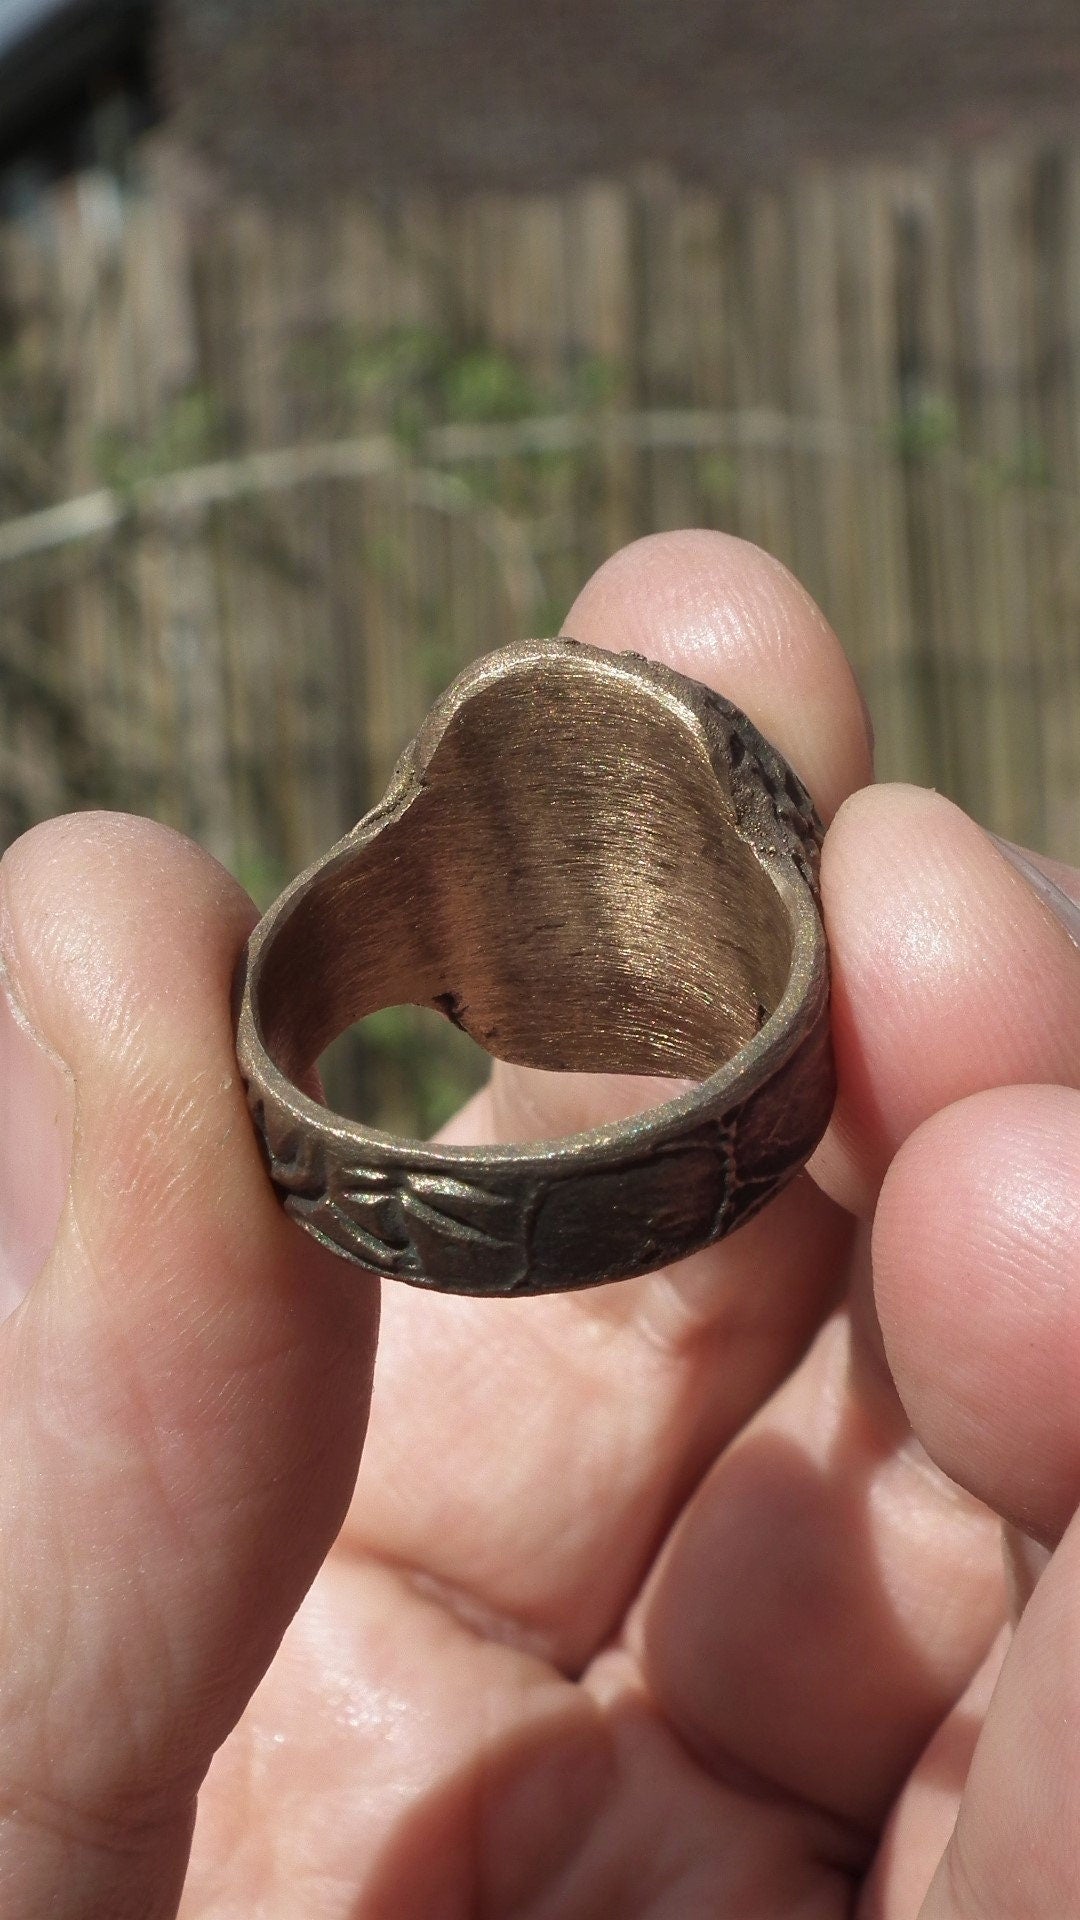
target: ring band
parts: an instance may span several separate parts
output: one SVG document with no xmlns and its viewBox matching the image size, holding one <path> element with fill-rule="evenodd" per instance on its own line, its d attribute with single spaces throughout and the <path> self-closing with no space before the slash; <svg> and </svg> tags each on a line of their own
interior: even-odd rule
<svg viewBox="0 0 1080 1920">
<path fill-rule="evenodd" d="M 474 663 L 437 702 L 396 768 L 384 800 L 278 897 L 251 935 L 236 979 L 237 1053 L 254 1120 L 287 1212 L 321 1242 L 366 1267 L 430 1289 L 511 1297 L 576 1288 L 650 1271 L 718 1239 L 754 1215 L 802 1166 L 827 1126 L 836 1090 L 828 1028 L 828 966 L 817 883 L 821 828 L 806 789 L 740 710 L 697 682 L 633 653 L 612 654 L 563 638 L 514 644 Z M 330 1041 L 367 1013 L 405 1002 L 439 1009 L 498 1058 L 534 1067 L 689 1077 L 690 1090 L 632 1118 L 541 1143 L 461 1147 L 400 1138 L 331 1112 L 301 1085 Z"/>
</svg>

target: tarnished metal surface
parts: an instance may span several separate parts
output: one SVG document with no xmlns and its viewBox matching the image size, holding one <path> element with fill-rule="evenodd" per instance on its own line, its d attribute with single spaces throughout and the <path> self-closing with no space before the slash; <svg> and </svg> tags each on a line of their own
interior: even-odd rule
<svg viewBox="0 0 1080 1920">
<path fill-rule="evenodd" d="M 517 1295 L 580 1287 L 651 1270 L 723 1236 L 755 1213 L 802 1165 L 825 1129 L 833 1101 L 826 948 L 816 889 L 821 830 L 806 789 L 742 713 L 711 690 L 637 654 L 611 654 L 564 639 L 523 642 L 477 661 L 438 701 L 399 764 L 383 801 L 280 896 L 251 935 L 238 983 L 238 1056 L 273 1179 L 294 1219 L 321 1240 L 360 1264 L 418 1285 L 465 1293 Z M 398 1138 L 329 1112 L 298 1085 L 336 1034 L 378 1007 L 408 1002 L 438 1008 L 498 1058 L 540 1068 L 690 1077 L 692 1089 L 632 1118 L 550 1142 L 459 1148 Z"/>
</svg>

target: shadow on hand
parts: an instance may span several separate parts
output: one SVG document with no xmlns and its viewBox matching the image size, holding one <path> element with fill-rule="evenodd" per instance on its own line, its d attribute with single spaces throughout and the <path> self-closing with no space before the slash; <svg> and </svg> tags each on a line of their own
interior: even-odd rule
<svg viewBox="0 0 1080 1920">
<path fill-rule="evenodd" d="M 932 1491 L 930 1463 L 911 1458 L 909 1435 L 883 1447 L 855 1402 L 840 1415 L 823 1462 L 783 1435 L 750 1433 L 730 1448 L 688 1505 L 669 1543 L 646 1601 L 637 1639 L 646 1684 L 691 1752 L 711 1771 L 757 1791 L 793 1795 L 872 1840 L 920 1754 L 991 1645 L 1003 1617 L 1004 1590 L 989 1552 L 972 1567 L 973 1512 L 944 1487 Z"/>
</svg>

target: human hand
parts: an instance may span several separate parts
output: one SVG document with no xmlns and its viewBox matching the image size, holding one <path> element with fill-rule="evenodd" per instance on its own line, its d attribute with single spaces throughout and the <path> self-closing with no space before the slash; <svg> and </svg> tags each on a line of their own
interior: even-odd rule
<svg viewBox="0 0 1080 1920">
<path fill-rule="evenodd" d="M 253 912 L 220 868 L 175 835 L 134 820 L 80 815 L 33 831 L 0 866 L 0 953 L 23 1018 L 66 1068 L 7 1020 L 0 1224 L 11 1301 L 44 1269 L 0 1333 L 0 1908 L 5 1920 L 159 1920 L 461 1920 L 480 1914 L 546 1920 L 811 1920 L 855 1912 L 864 1920 L 1059 1920 L 1080 1908 L 1080 1670 L 1074 1654 L 1080 1487 L 1080 951 L 1040 896 L 956 807 L 915 789 L 867 789 L 869 752 L 861 704 L 834 637 L 791 577 L 760 553 L 716 534 L 639 542 L 601 569 L 566 622 L 577 638 L 654 654 L 733 697 L 789 757 L 830 817 L 823 868 L 841 1088 L 835 1121 L 809 1172 L 734 1238 L 663 1273 L 582 1294 L 504 1304 L 386 1289 L 370 1435 L 354 1495 L 376 1331 L 375 1284 L 304 1237 L 280 1211 L 259 1158 L 232 1058 L 228 982 Z M 641 1101 L 638 1086 L 501 1067 L 449 1130 L 460 1141 L 566 1132 Z M 997 1514 L 1055 1551 L 1013 1637 Z"/>
</svg>

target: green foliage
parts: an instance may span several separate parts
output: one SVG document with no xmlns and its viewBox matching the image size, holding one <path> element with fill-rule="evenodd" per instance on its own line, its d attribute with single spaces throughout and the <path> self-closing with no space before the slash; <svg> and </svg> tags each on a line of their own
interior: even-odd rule
<svg viewBox="0 0 1080 1920">
<path fill-rule="evenodd" d="M 372 1014 L 329 1048 L 321 1063 L 325 1087 L 332 1106 L 390 1130 L 427 1138 L 485 1081 L 490 1065 L 489 1056 L 441 1015 L 416 1006 L 397 1006 Z"/>
<path fill-rule="evenodd" d="M 996 463 L 986 463 L 987 471 L 985 483 L 990 490 L 1005 490 L 1010 488 L 1041 489 L 1051 485 L 1053 478 L 1049 454 L 1046 448 L 1037 438 L 1031 437 L 1019 443 L 1008 458 Z"/>
<path fill-rule="evenodd" d="M 410 556 L 409 550 L 404 540 L 389 533 L 380 533 L 369 536 L 364 545 L 364 566 L 384 580 L 393 583 L 399 582 L 409 568 Z"/>
<path fill-rule="evenodd" d="M 354 399 L 362 401 L 400 393 L 429 381 L 441 362 L 444 351 L 442 340 L 436 332 L 423 326 L 400 326 L 370 337 L 356 328 L 346 335 L 342 372 L 344 385 Z"/>
<path fill-rule="evenodd" d="M 927 396 L 904 411 L 887 432 L 886 444 L 904 462 L 930 461 L 946 453 L 962 452 L 960 425 L 955 407 L 942 396 Z M 1044 444 L 1035 436 L 1029 436 L 1001 459 L 972 455 L 965 464 L 973 487 L 981 493 L 991 495 L 1011 489 L 1042 489 L 1052 484 L 1051 460 Z"/>
<path fill-rule="evenodd" d="M 718 453 L 700 455 L 697 462 L 697 480 L 704 500 L 711 512 L 717 517 L 723 517 L 729 514 L 736 504 L 738 491 L 738 473 L 734 462 L 728 455 Z"/>
<path fill-rule="evenodd" d="M 547 410 L 551 403 L 519 363 L 504 352 L 491 346 L 478 346 L 448 359 L 441 373 L 441 395 L 447 419 L 452 421 L 481 422 L 519 420 Z"/>
<path fill-rule="evenodd" d="M 536 609 L 534 622 L 536 633 L 540 635 L 554 636 L 559 634 L 564 628 L 569 605 L 573 597 L 573 588 L 570 593 L 557 596 L 553 594 L 546 595 Z"/>
<path fill-rule="evenodd" d="M 943 396 L 925 395 L 904 408 L 886 432 L 887 444 L 899 458 L 907 460 L 924 460 L 956 446 L 960 437 L 955 407 Z"/>
<path fill-rule="evenodd" d="M 53 369 L 37 364 L 25 338 L 19 336 L 0 344 L 0 513 L 6 517 L 52 501 L 60 488 L 57 471 L 70 393 Z"/>
<path fill-rule="evenodd" d="M 418 636 L 416 645 L 420 682 L 429 705 L 447 687 L 464 665 L 460 636 L 430 622 L 427 629 Z"/>
<path fill-rule="evenodd" d="M 224 438 L 221 412 L 215 396 L 205 387 L 195 387 L 175 396 L 149 435 L 140 436 L 128 429 L 99 432 L 94 443 L 94 462 L 102 484 L 127 494 L 139 485 L 212 459 L 222 451 Z"/>
<path fill-rule="evenodd" d="M 616 403 L 623 398 L 626 384 L 625 370 L 619 362 L 610 356 L 592 355 L 584 358 L 573 367 L 570 384 L 571 403 L 585 411 Z"/>
<path fill-rule="evenodd" d="M 288 877 L 280 863 L 262 849 L 251 847 L 240 851 L 231 863 L 234 876 L 248 893 L 260 912 L 264 912 L 285 886 Z"/>
<path fill-rule="evenodd" d="M 491 342 L 421 325 L 401 325 L 372 334 L 358 327 L 335 327 L 294 350 L 290 364 L 301 385 L 340 410 L 386 427 L 411 448 L 432 427 L 446 423 L 483 423 L 515 421 L 560 410 L 590 410 L 615 400 L 625 381 L 619 364 L 602 356 L 584 356 L 556 378 L 539 378 L 520 357 Z"/>
</svg>

